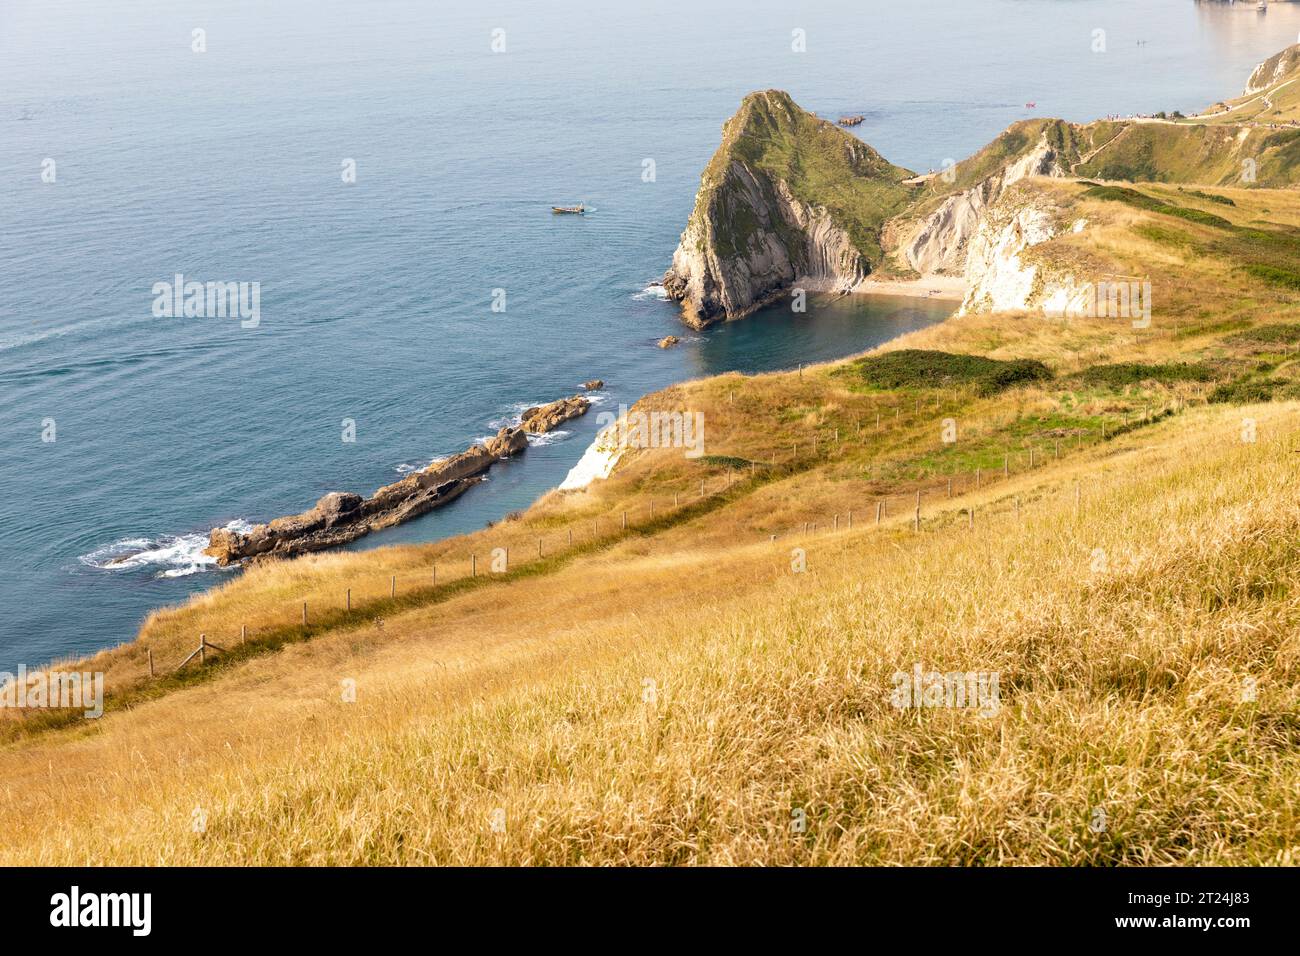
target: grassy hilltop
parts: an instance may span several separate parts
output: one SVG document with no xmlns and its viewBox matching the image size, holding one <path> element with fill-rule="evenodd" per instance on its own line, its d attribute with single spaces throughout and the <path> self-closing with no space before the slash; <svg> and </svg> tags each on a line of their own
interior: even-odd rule
<svg viewBox="0 0 1300 956">
<path fill-rule="evenodd" d="M 1149 329 L 1118 319 L 964 314 L 859 357 L 785 373 L 698 379 L 646 397 L 640 408 L 704 412 L 707 455 L 691 460 L 672 448 L 629 451 L 608 480 L 574 493 L 549 493 L 528 510 L 480 532 L 436 544 L 318 555 L 258 567 L 183 606 L 154 613 L 136 640 L 85 662 L 107 674 L 109 712 L 98 723 L 37 716 L 5 722 L 0 858 L 6 863 L 657 864 L 1286 864 L 1300 862 L 1300 548 L 1300 191 L 1147 181 L 1105 182 L 1080 170 L 1076 177 L 1024 179 L 1017 187 L 1087 225 L 1024 251 L 1046 270 L 1150 277 L 1154 307 Z M 997 672 L 998 712 L 892 706 L 895 673 Z M 226 649 L 173 675 L 201 634 Z M 509 549 L 504 572 L 491 569 L 493 549 Z"/>
</svg>

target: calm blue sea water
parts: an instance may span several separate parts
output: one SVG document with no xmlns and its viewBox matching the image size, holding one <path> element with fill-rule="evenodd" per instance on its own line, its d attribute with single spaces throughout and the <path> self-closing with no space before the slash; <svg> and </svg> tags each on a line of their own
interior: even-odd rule
<svg viewBox="0 0 1300 956">
<path fill-rule="evenodd" d="M 193 567 L 197 536 L 215 524 L 297 512 L 331 489 L 370 491 L 438 455 L 458 451 L 523 405 L 571 394 L 584 378 L 606 378 L 611 406 L 688 376 L 777 368 L 856 352 L 944 314 L 905 299 L 842 304 L 797 317 L 776 311 L 659 351 L 652 342 L 680 329 L 672 307 L 641 291 L 664 270 L 723 122 L 747 90 L 780 86 L 823 115 L 861 111 L 868 119 L 856 132 L 898 163 L 923 170 L 971 153 L 1013 120 L 1035 113 L 1085 120 L 1108 113 L 1198 108 L 1240 88 L 1254 63 L 1297 38 L 1300 10 L 1275 3 L 1267 14 L 1186 0 L 936 0 L 923 4 L 888 2 L 433 3 L 428 0 L 155 2 L 143 0 L 5 0 L 0 9 L 0 667 L 31 663 L 128 640 L 146 611 L 222 580 L 227 573 Z M 590 415 L 445 510 L 366 542 L 366 546 L 460 533 L 526 504 L 562 479 L 596 430 Z M 179 272 L 196 279 L 260 281 L 261 326 L 246 330 L 230 319 L 154 319 L 151 286 Z M 161 552 L 125 571 L 100 568 L 107 556 L 140 546 Z M 551 216 L 548 205 L 583 201 L 596 209 L 585 219 Z M 357 421 L 357 442 L 340 442 L 342 419 Z M 806 31 L 807 53 L 791 52 L 792 30 Z M 357 183 L 341 182 L 343 160 L 356 160 Z M 206 29 L 206 53 L 191 51 L 193 29 Z M 1107 53 L 1092 53 L 1093 30 L 1106 30 Z M 490 311 L 495 288 L 506 289 L 506 312 Z M 493 29 L 505 29 L 505 53 L 491 52 Z M 44 420 L 55 420 L 56 442 L 41 442 Z M 56 182 L 41 182 L 45 159 L 55 160 Z M 643 159 L 655 160 L 655 182 L 642 181 Z"/>
</svg>

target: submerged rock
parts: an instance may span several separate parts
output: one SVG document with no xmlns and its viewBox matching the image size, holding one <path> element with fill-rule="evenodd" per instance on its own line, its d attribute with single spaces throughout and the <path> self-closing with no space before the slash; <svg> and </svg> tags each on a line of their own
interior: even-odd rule
<svg viewBox="0 0 1300 956">
<path fill-rule="evenodd" d="M 680 340 L 677 336 L 669 335 L 658 341 L 657 346 L 662 349 L 667 349 L 679 344 Z"/>
<path fill-rule="evenodd" d="M 591 391 L 598 390 L 604 387 L 605 383 L 603 380 L 597 378 L 583 382 L 581 386 L 584 390 Z"/>
</svg>

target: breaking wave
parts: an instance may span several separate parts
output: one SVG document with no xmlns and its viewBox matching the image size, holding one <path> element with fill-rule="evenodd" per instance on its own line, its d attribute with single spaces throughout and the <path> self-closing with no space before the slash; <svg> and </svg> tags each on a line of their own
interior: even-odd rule
<svg viewBox="0 0 1300 956">
<path fill-rule="evenodd" d="M 165 578 L 183 577 L 217 567 L 216 559 L 202 553 L 209 543 L 209 535 L 205 531 L 179 535 L 165 535 L 157 538 L 137 537 L 125 538 L 81 556 L 79 560 L 83 565 L 106 571 L 125 571 L 156 567 L 156 577 Z M 235 520 L 224 526 L 227 530 L 247 532 L 254 526 L 245 520 Z"/>
</svg>

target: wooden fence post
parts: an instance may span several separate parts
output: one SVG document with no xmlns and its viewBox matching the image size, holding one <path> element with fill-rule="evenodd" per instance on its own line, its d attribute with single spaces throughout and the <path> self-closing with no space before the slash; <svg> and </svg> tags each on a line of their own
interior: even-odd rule
<svg viewBox="0 0 1300 956">
<path fill-rule="evenodd" d="M 876 511 L 876 524 L 879 525 L 882 519 L 883 505 L 883 500 L 877 502 Z"/>
<path fill-rule="evenodd" d="M 1004 478 L 1009 477 L 1009 454 L 1004 454 Z"/>
<path fill-rule="evenodd" d="M 968 525 L 973 532 L 974 526 L 973 520 L 974 516 L 974 507 L 972 506 L 967 508 L 968 514 Z"/>
<path fill-rule="evenodd" d="M 349 587 L 346 591 L 346 608 L 349 612 L 351 609 L 351 590 Z"/>
<path fill-rule="evenodd" d="M 622 515 L 622 529 L 626 531 L 627 525 L 627 512 L 623 510 Z"/>
<path fill-rule="evenodd" d="M 206 649 L 207 643 L 205 634 L 200 635 L 199 653 L 201 666 L 206 663 Z"/>
<path fill-rule="evenodd" d="M 916 493 L 916 498 L 914 522 L 914 530 L 919 532 L 920 528 L 921 500 L 921 493 L 918 489 Z"/>
<path fill-rule="evenodd" d="M 953 494 L 952 487 L 953 489 L 953 482 L 951 476 L 947 480 L 947 497 L 951 498 Z"/>
<path fill-rule="evenodd" d="M 476 555 L 472 553 L 471 558 L 471 576 L 476 578 Z"/>
<path fill-rule="evenodd" d="M 539 560 L 543 555 L 543 544 L 542 539 L 540 536 L 537 540 L 537 552 Z"/>
<path fill-rule="evenodd" d="M 302 607 L 302 623 L 305 628 L 308 622 L 307 602 L 304 601 Z"/>
<path fill-rule="evenodd" d="M 240 642 L 241 646 L 246 643 L 247 635 L 247 629 L 246 625 L 241 625 L 241 635 Z"/>
<path fill-rule="evenodd" d="M 149 677 L 152 679 L 155 675 L 155 670 L 152 649 L 147 650 Z"/>
<path fill-rule="evenodd" d="M 568 545 L 571 547 L 573 543 L 573 532 L 571 527 L 567 529 L 567 533 Z"/>
<path fill-rule="evenodd" d="M 853 513 L 851 509 L 847 512 L 847 522 L 848 530 L 852 531 Z"/>
<path fill-rule="evenodd" d="M 390 582 L 390 598 L 395 598 L 396 577 L 393 575 Z"/>
</svg>

